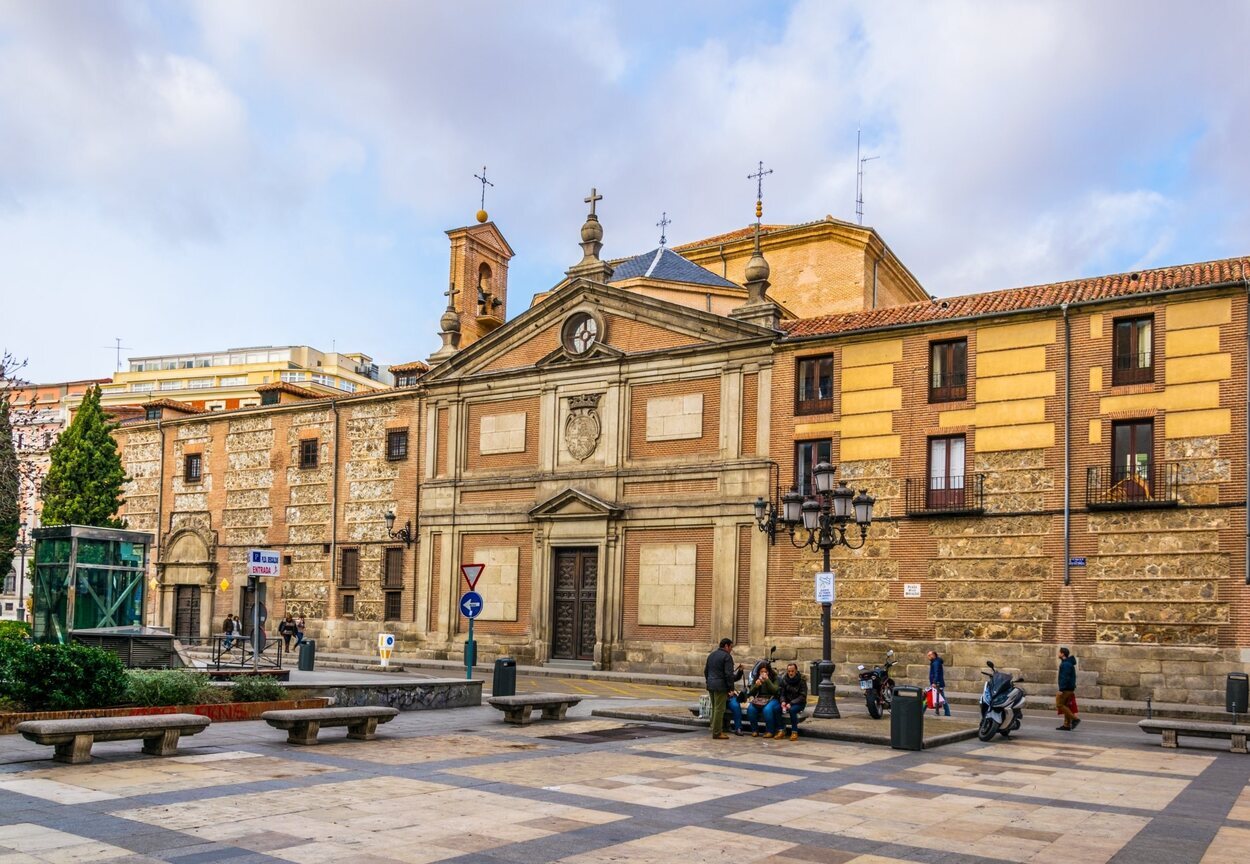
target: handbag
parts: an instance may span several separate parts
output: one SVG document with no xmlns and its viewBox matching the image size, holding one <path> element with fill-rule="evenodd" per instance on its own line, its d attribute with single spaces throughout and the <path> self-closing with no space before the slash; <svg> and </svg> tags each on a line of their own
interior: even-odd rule
<svg viewBox="0 0 1250 864">
<path fill-rule="evenodd" d="M 751 698 L 751 704 L 759 708 L 764 708 L 772 701 L 772 697 L 766 696 L 760 696 L 758 695 Z"/>
</svg>

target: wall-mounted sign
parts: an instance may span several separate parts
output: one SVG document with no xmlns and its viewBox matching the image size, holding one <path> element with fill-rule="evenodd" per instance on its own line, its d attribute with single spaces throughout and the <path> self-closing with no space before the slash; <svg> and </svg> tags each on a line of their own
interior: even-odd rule
<svg viewBox="0 0 1250 864">
<path fill-rule="evenodd" d="M 921 585 L 918 583 L 904 583 L 903 594 L 904 598 L 921 598 Z"/>
</svg>

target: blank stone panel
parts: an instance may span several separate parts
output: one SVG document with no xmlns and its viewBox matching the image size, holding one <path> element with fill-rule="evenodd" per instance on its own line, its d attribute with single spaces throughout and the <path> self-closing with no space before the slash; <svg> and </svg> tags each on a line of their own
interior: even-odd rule
<svg viewBox="0 0 1250 864">
<path fill-rule="evenodd" d="M 657 397 L 648 400 L 646 408 L 646 441 L 656 441 L 701 438 L 703 433 L 703 393 L 695 393 L 682 395 Z"/>
<path fill-rule="evenodd" d="M 479 616 L 479 620 L 502 621 L 517 621 L 518 595 L 519 547 L 479 547 L 475 552 L 476 562 L 485 566 L 475 590 L 483 596 L 483 610 Z"/>
<path fill-rule="evenodd" d="M 524 452 L 526 448 L 526 412 L 482 416 L 480 423 L 480 431 L 479 452 L 483 455 Z"/>
<path fill-rule="evenodd" d="M 673 626 L 695 626 L 695 614 L 697 545 L 693 543 L 662 543 L 640 545 L 638 616 L 638 625 Z"/>
</svg>

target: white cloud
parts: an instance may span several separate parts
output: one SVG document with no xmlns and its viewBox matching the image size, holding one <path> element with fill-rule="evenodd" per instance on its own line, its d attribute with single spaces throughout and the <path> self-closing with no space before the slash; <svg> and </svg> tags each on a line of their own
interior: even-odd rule
<svg viewBox="0 0 1250 864">
<path fill-rule="evenodd" d="M 245 342 L 216 307 L 262 308 L 286 341 L 351 344 L 387 361 L 411 360 L 432 351 L 447 267 L 444 229 L 471 220 L 479 189 L 471 176 L 485 161 L 495 182 L 486 205 L 519 253 L 511 268 L 513 315 L 575 260 L 587 188 L 600 188 L 608 254 L 619 256 L 654 246 L 660 211 L 670 213 L 673 243 L 745 225 L 751 219 L 754 190 L 746 175 L 760 158 L 776 171 L 766 182 L 766 221 L 853 218 L 855 130 L 862 123 L 868 153 L 866 218 L 932 292 L 945 295 L 1244 252 L 1250 221 L 1250 163 L 1244 158 L 1250 85 L 1241 63 L 1250 5 L 1229 2 L 1182 6 L 1160 2 L 980 2 L 835 4 L 810 0 L 783 7 L 746 3 L 345 4 L 323 0 L 239 4 L 193 0 L 186 5 L 0 3 L 0 278 L 0 283 L 79 307 L 83 331 L 126 310 L 160 332 L 172 350 Z M 92 356 L 70 344 L 33 365 L 50 377 L 95 374 Z M 170 311 L 189 289 L 214 297 L 215 307 L 196 318 Z M 18 300 L 22 317 L 38 317 L 41 302 Z"/>
</svg>

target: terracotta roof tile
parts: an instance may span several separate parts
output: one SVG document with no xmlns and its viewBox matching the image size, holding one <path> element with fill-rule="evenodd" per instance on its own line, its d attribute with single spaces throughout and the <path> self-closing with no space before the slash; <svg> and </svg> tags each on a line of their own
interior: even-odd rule
<svg viewBox="0 0 1250 864">
<path fill-rule="evenodd" d="M 174 400 L 167 398 L 162 398 L 139 403 L 138 407 L 144 410 L 150 407 L 156 407 L 167 408 L 187 414 L 197 414 L 206 413 L 205 409 L 201 409 L 187 403 Z"/>
<path fill-rule="evenodd" d="M 258 393 L 273 392 L 283 392 L 304 398 L 315 399 L 329 398 L 333 394 L 328 394 L 286 382 L 279 381 L 272 383 L 259 385 L 255 388 Z"/>
<path fill-rule="evenodd" d="M 427 363 L 417 360 L 401 364 L 391 365 L 388 370 L 393 374 L 404 374 L 412 372 L 418 372 L 423 373 L 429 370 L 430 366 Z"/>
<path fill-rule="evenodd" d="M 679 252 L 683 250 L 692 249 L 732 242 L 752 236 L 756 227 L 752 224 L 747 227 L 672 247 L 673 250 Z M 761 235 L 796 226 L 788 225 L 761 225 Z"/>
<path fill-rule="evenodd" d="M 926 301 L 865 311 L 781 322 L 790 337 L 815 336 L 1030 310 L 1103 298 L 1126 297 L 1174 288 L 1194 288 L 1237 281 L 1250 276 L 1250 258 L 1240 257 L 1117 274 Z"/>
</svg>

